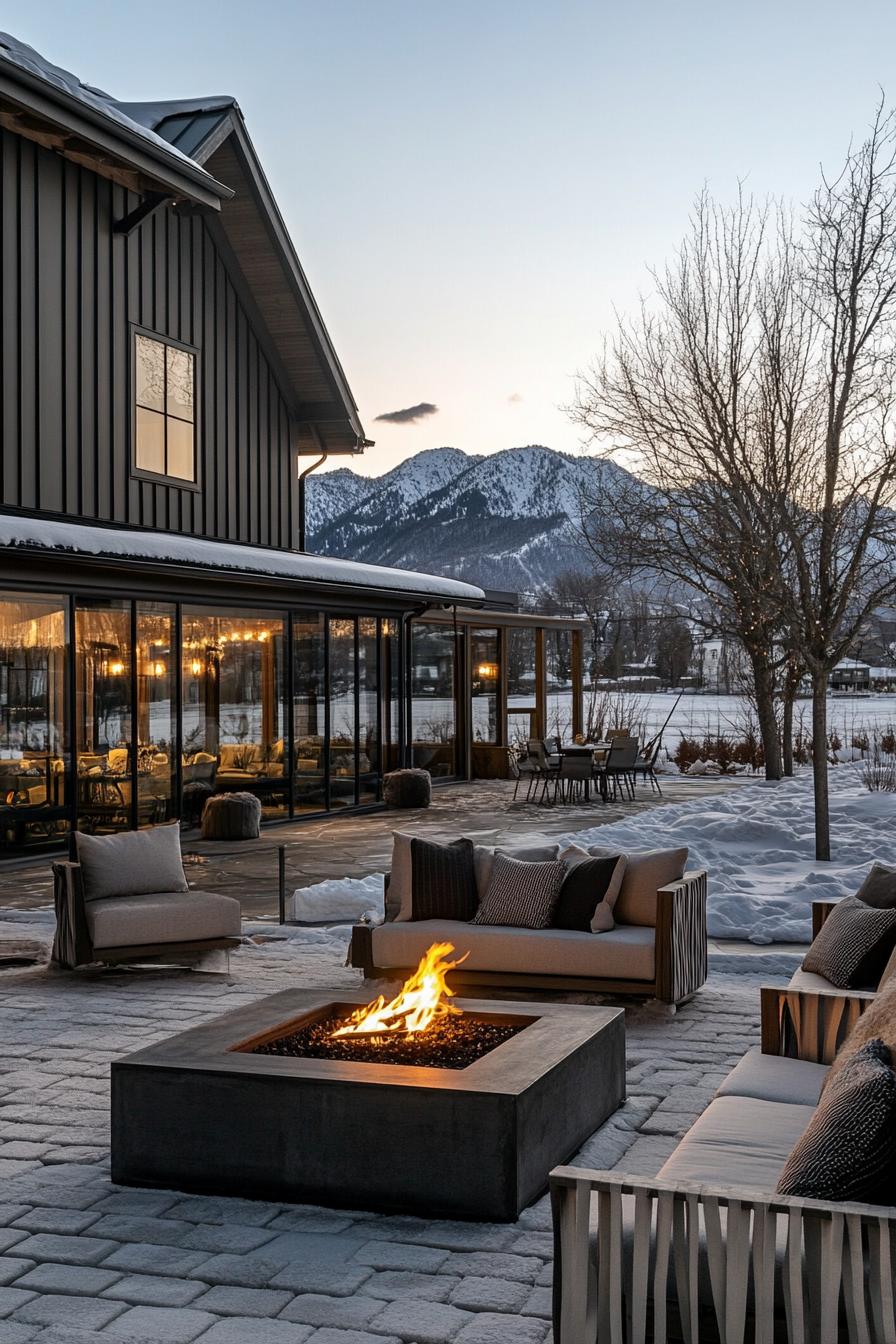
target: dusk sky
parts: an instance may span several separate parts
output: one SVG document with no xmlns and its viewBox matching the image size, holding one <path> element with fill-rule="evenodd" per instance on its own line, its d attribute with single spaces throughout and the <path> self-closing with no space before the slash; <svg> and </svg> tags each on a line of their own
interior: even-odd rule
<svg viewBox="0 0 896 1344">
<path fill-rule="evenodd" d="M 819 161 L 836 167 L 852 133 L 863 134 L 882 85 L 895 102 L 896 5 L 857 0 L 848 9 L 829 0 L 619 4 L 617 0 L 253 0 L 157 0 L 150 6 L 87 0 L 35 0 L 0 7 L 0 24 L 82 79 L 131 100 L 228 93 L 237 97 L 354 392 L 373 447 L 357 466 L 375 475 L 423 448 L 449 444 L 481 454 L 531 442 L 576 452 L 580 435 L 563 414 L 577 369 L 587 364 L 612 322 L 612 307 L 630 308 L 650 285 L 646 264 L 663 262 L 683 232 L 691 200 L 704 181 L 725 200 L 743 176 L 752 191 L 805 200 L 817 178 Z M 379 415 L 420 406 L 438 407 L 410 422 L 376 421 Z"/>
</svg>

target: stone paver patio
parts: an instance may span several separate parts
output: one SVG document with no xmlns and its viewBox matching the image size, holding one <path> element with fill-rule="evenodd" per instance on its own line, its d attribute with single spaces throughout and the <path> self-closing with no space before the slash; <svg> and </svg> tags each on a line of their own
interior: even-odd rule
<svg viewBox="0 0 896 1344">
<path fill-rule="evenodd" d="M 239 897 L 245 917 L 258 920 L 277 916 L 277 848 L 286 845 L 287 891 L 334 877 L 360 877 L 389 868 L 392 830 L 405 828 L 433 838 L 450 838 L 467 833 L 488 844 L 506 844 L 516 840 L 555 835 L 612 821 L 660 805 L 716 795 L 751 782 L 746 778 L 675 778 L 663 778 L 663 799 L 652 793 L 649 786 L 639 785 L 635 802 L 604 805 L 593 803 L 545 808 L 519 800 L 514 804 L 512 781 L 479 781 L 435 788 L 430 809 L 401 811 L 383 810 L 367 814 L 334 814 L 326 818 L 268 827 L 259 841 L 238 843 L 202 842 L 196 833 L 184 835 L 183 846 L 188 858 L 188 875 L 192 884 Z M 0 905 L 23 909 L 45 906 L 52 901 L 50 860 L 46 856 L 3 866 L 0 870 Z"/>
<path fill-rule="evenodd" d="M 118 1188 L 108 1178 L 108 1063 L 117 1056 L 290 985 L 357 985 L 356 974 L 340 966 L 343 937 L 311 930 L 298 942 L 244 947 L 234 958 L 234 985 L 214 976 L 173 972 L 102 972 L 76 975 L 39 968 L 0 973 L 0 1344 L 75 1344 L 75 1340 L 203 1342 L 214 1344 L 493 1344 L 542 1344 L 549 1336 L 552 1240 L 547 1198 L 535 1203 L 514 1225 L 480 1225 Z M 707 987 L 674 1018 L 655 1005 L 627 1006 L 628 1101 L 586 1144 L 576 1160 L 585 1165 L 654 1174 L 730 1067 L 758 1037 L 758 984 L 780 979 L 789 957 L 720 958 Z M 246 1143 L 264 1143 L 264 1115 Z M 371 1161 L 384 1137 L 370 1133 Z"/>
</svg>

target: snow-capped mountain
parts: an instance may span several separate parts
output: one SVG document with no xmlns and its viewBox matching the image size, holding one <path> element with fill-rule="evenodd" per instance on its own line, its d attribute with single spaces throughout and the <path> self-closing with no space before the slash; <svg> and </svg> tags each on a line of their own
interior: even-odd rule
<svg viewBox="0 0 896 1344">
<path fill-rule="evenodd" d="M 487 587 L 531 591 L 541 588 L 563 570 L 582 566 L 583 560 L 575 532 L 581 490 L 597 472 L 621 472 L 620 468 L 590 458 L 569 456 L 540 446 L 517 447 L 487 456 L 470 456 L 450 447 L 429 450 L 412 457 L 379 478 L 361 477 L 346 468 L 308 480 L 308 548 L 322 553 L 463 578 Z"/>
</svg>

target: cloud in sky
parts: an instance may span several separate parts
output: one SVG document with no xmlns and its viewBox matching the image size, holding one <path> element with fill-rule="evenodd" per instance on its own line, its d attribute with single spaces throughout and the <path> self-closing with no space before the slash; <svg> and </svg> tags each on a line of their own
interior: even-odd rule
<svg viewBox="0 0 896 1344">
<path fill-rule="evenodd" d="M 375 421 L 395 424 L 412 424 L 438 413 L 438 408 L 434 403 L 422 402 L 413 406 L 406 408 L 381 414 L 375 417 Z"/>
<path fill-rule="evenodd" d="M 519 403 L 523 401 L 523 395 L 517 392 L 513 392 L 507 399 L 509 403 Z"/>
</svg>

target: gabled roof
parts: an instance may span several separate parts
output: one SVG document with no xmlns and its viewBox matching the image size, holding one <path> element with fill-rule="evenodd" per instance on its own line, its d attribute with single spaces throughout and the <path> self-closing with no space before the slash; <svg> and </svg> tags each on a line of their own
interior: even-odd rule
<svg viewBox="0 0 896 1344">
<path fill-rule="evenodd" d="M 299 450 L 307 453 L 356 454 L 367 445 L 355 402 L 235 99 L 228 95 L 162 102 L 124 102 L 84 83 L 11 36 L 0 34 L 0 123 L 142 194 L 149 210 L 155 200 L 186 201 L 205 210 L 208 227 L 237 277 L 245 279 L 241 298 L 262 338 L 297 427 Z"/>
</svg>

